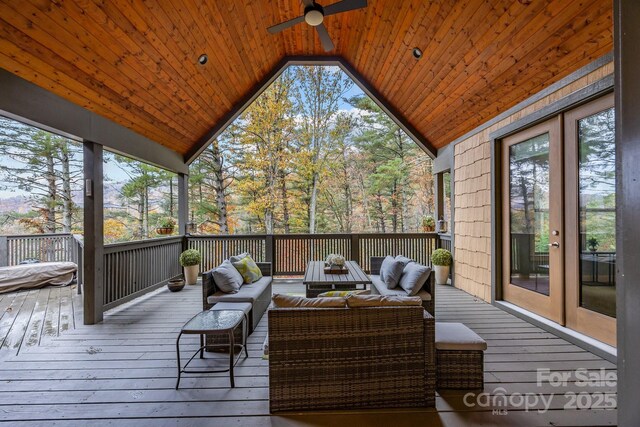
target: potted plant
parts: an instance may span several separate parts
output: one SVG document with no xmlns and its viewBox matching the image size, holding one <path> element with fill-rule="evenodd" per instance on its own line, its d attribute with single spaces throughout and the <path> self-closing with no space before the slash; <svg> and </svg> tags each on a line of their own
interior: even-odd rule
<svg viewBox="0 0 640 427">
<path fill-rule="evenodd" d="M 179 260 L 180 264 L 184 269 L 184 275 L 186 284 L 191 285 L 196 284 L 199 271 L 199 265 L 201 261 L 201 255 L 199 251 L 195 249 L 187 249 L 180 255 Z"/>
<path fill-rule="evenodd" d="M 345 257 L 339 254 L 329 254 L 325 261 L 325 266 L 324 270 L 325 274 L 343 274 L 348 271 L 345 266 L 346 262 Z"/>
<path fill-rule="evenodd" d="M 343 268 L 346 262 L 345 257 L 339 254 L 329 254 L 325 262 L 326 266 L 330 267 L 334 267 L 338 269 L 339 269 Z"/>
<path fill-rule="evenodd" d="M 176 225 L 175 219 L 168 217 L 163 217 L 158 221 L 156 229 L 156 233 L 162 235 L 167 235 L 172 234 Z"/>
<path fill-rule="evenodd" d="M 587 241 L 587 245 L 588 249 L 592 252 L 596 252 L 598 248 L 599 244 L 599 242 L 597 238 L 595 237 L 590 237 Z"/>
<path fill-rule="evenodd" d="M 424 232 L 433 232 L 435 229 L 435 220 L 433 216 L 424 216 L 422 220 L 422 228 Z"/>
<path fill-rule="evenodd" d="M 452 265 L 452 257 L 451 252 L 445 249 L 437 249 L 432 253 L 431 260 L 432 264 L 434 268 L 436 284 L 446 284 L 448 279 L 451 263 Z"/>
</svg>

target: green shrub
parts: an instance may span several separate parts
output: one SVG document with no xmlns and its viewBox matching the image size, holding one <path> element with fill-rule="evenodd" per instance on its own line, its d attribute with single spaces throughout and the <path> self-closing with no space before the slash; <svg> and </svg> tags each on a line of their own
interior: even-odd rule
<svg viewBox="0 0 640 427">
<path fill-rule="evenodd" d="M 444 249 L 437 249 L 432 253 L 431 260 L 433 265 L 442 266 L 450 266 L 452 263 L 452 255 L 448 250 Z"/>
<path fill-rule="evenodd" d="M 195 249 L 188 249 L 181 253 L 179 260 L 180 264 L 184 267 L 196 265 L 200 264 L 201 260 L 201 255 L 199 251 Z"/>
</svg>

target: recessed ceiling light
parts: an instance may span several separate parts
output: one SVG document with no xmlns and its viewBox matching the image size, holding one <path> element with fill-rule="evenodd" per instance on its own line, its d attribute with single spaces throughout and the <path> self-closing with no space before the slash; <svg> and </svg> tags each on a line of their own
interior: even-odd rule
<svg viewBox="0 0 640 427">
<path fill-rule="evenodd" d="M 421 50 L 417 47 L 415 47 L 412 52 L 413 55 L 415 59 L 419 59 L 421 58 L 423 54 Z"/>
<path fill-rule="evenodd" d="M 205 54 L 201 54 L 198 59 L 199 64 L 201 65 L 205 65 L 208 61 L 208 56 Z"/>
</svg>

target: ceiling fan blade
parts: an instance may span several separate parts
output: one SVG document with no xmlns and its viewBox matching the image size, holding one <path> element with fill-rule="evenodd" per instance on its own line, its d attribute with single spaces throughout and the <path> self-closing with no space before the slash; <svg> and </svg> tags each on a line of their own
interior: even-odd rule
<svg viewBox="0 0 640 427">
<path fill-rule="evenodd" d="M 308 7 L 313 6 L 314 2 L 314 0 L 301 0 L 306 9 L 306 7 Z"/>
<path fill-rule="evenodd" d="M 367 0 L 344 0 L 324 7 L 324 15 L 327 16 L 336 14 L 357 9 L 363 8 L 367 6 Z"/>
<path fill-rule="evenodd" d="M 325 51 L 330 51 L 334 49 L 334 45 L 332 41 L 324 24 L 321 24 L 315 27 L 318 33 L 320 40 Z"/>
<path fill-rule="evenodd" d="M 295 18 L 281 23 L 267 28 L 267 31 L 272 34 L 275 34 L 280 32 L 299 23 L 304 22 L 304 16 L 300 16 L 300 17 Z"/>
</svg>

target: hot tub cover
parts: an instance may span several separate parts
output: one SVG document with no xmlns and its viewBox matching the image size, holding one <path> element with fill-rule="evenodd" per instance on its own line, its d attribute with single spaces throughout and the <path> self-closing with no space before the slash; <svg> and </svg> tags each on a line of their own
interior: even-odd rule
<svg viewBox="0 0 640 427">
<path fill-rule="evenodd" d="M 39 288 L 47 285 L 62 286 L 69 285 L 73 280 L 74 274 L 77 270 L 77 264 L 70 262 L 47 262 L 43 263 L 31 264 L 6 267 L 0 267 L 0 293 L 10 292 L 21 289 Z"/>
</svg>

